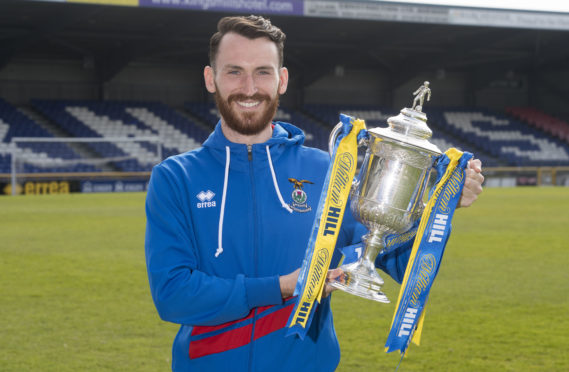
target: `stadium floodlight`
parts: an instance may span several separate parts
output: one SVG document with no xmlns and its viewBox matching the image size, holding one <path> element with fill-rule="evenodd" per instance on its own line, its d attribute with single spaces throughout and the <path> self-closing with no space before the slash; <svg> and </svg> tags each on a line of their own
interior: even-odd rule
<svg viewBox="0 0 569 372">
<path fill-rule="evenodd" d="M 153 166 L 163 160 L 163 139 L 157 135 L 146 137 L 73 137 L 69 138 L 29 137 L 13 137 L 11 143 L 11 195 L 17 195 L 19 179 L 33 178 L 54 179 L 72 179 L 86 180 L 100 178 L 147 177 Z"/>
</svg>

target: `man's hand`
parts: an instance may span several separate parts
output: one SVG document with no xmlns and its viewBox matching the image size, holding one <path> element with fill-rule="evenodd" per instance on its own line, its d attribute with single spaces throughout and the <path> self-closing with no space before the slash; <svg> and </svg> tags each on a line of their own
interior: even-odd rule
<svg viewBox="0 0 569 372">
<path fill-rule="evenodd" d="M 484 181 L 484 177 L 481 172 L 482 172 L 482 162 L 478 159 L 471 159 L 468 163 L 467 169 L 465 171 L 466 177 L 464 186 L 459 203 L 458 207 L 468 207 L 473 204 L 476 200 L 478 196 L 483 190 L 482 185 Z"/>
<path fill-rule="evenodd" d="M 300 268 L 293 272 L 283 276 L 279 276 L 279 282 L 281 291 L 281 295 L 283 299 L 285 299 L 292 296 L 294 292 L 300 270 Z"/>
<path fill-rule="evenodd" d="M 328 297 L 332 291 L 336 290 L 337 288 L 331 286 L 329 283 L 333 281 L 338 281 L 342 283 L 344 283 L 344 274 L 343 270 L 339 268 L 338 268 L 333 269 L 328 271 L 324 290 L 323 297 L 324 298 Z"/>
<path fill-rule="evenodd" d="M 294 294 L 295 287 L 298 280 L 298 276 L 300 271 L 300 268 L 293 272 L 283 276 L 279 277 L 280 288 L 281 290 L 281 295 L 283 299 L 290 297 Z M 340 268 L 336 268 L 328 271 L 323 296 L 323 298 L 327 298 L 329 294 L 336 289 L 328 284 L 328 282 L 335 280 L 343 281 L 343 272 Z"/>
</svg>

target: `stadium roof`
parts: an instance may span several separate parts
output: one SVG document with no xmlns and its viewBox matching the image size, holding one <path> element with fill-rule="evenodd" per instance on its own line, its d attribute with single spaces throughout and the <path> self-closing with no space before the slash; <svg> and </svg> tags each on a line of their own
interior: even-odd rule
<svg viewBox="0 0 569 372">
<path fill-rule="evenodd" d="M 481 8 L 494 9 L 520 10 L 525 11 L 553 12 L 562 13 L 569 13 L 569 4 L 558 0 L 542 0 L 538 1 L 532 0 L 368 0 L 371 1 L 379 1 L 388 2 L 407 3 L 430 4 L 435 5 L 458 6 Z"/>
<path fill-rule="evenodd" d="M 285 63 L 301 79 L 300 84 L 305 86 L 325 75 L 332 73 L 337 67 L 374 69 L 388 73 L 393 77 L 396 85 L 413 77 L 419 71 L 458 71 L 476 74 L 473 80 L 475 84 L 485 84 L 506 71 L 511 71 L 530 74 L 536 71 L 568 70 L 569 62 L 569 31 L 430 23 L 421 21 L 410 22 L 330 17 L 269 15 L 273 22 L 284 30 L 287 35 Z M 9 0 L 0 2 L 0 70 L 14 59 L 76 59 L 98 70 L 101 81 L 107 81 L 132 61 L 205 66 L 209 36 L 214 32 L 218 18 L 229 13 L 149 7 L 131 7 Z"/>
</svg>

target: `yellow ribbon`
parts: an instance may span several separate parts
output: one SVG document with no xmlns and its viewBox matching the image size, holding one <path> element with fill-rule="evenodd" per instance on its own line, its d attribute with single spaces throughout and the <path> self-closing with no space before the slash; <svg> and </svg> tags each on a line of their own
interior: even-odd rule
<svg viewBox="0 0 569 372">
<path fill-rule="evenodd" d="M 317 216 L 319 220 L 319 227 L 316 239 L 313 246 L 312 256 L 304 287 L 290 324 L 291 328 L 296 325 L 306 328 L 308 319 L 316 300 L 320 303 L 322 296 L 327 272 L 330 265 L 343 218 L 351 186 L 357 166 L 357 136 L 360 131 L 365 128 L 365 121 L 356 119 L 351 121 L 352 129 L 340 142 L 334 154 L 333 166 L 329 179 L 324 206 L 321 216 Z"/>
</svg>

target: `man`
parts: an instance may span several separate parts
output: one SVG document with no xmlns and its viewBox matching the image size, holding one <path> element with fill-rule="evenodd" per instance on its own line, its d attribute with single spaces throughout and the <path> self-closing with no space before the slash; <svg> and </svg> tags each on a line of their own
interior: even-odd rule
<svg viewBox="0 0 569 372">
<path fill-rule="evenodd" d="M 285 326 L 293 306 L 292 296 L 304 255 L 329 162 L 329 155 L 319 150 L 302 146 L 305 134 L 292 124 L 272 122 L 280 96 L 287 90 L 288 72 L 283 66 L 283 46 L 286 35 L 261 16 L 223 18 L 210 42 L 210 65 L 203 69 L 206 89 L 213 94 L 222 117 L 214 131 L 199 149 L 169 158 L 154 168 L 147 197 L 146 257 L 151 292 L 159 314 L 164 320 L 182 324 L 174 342 L 172 369 L 176 371 L 230 370 L 235 371 L 265 371 L 270 370 L 333 371 L 339 363 L 340 352 L 333 325 L 329 295 L 319 305 L 304 341 L 295 336 L 285 337 Z M 347 212 L 336 247 L 357 243 L 366 230 Z M 462 206 L 469 206 L 481 191 L 482 176 L 478 160 L 469 174 L 462 200 Z M 402 252 L 393 258 L 404 265 L 410 254 Z M 336 251 L 330 267 L 336 267 L 341 255 Z M 294 189 L 300 196 L 295 203 L 289 196 Z"/>
</svg>

